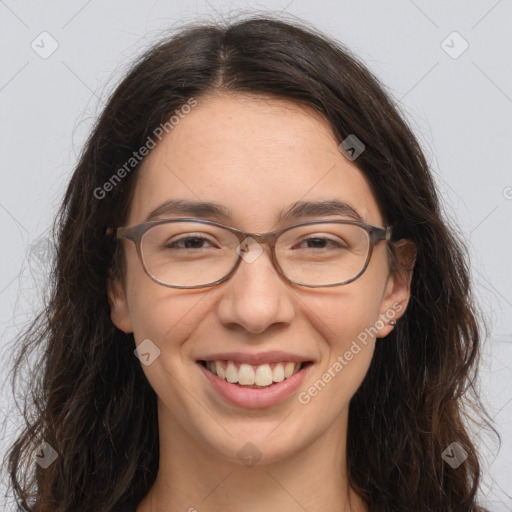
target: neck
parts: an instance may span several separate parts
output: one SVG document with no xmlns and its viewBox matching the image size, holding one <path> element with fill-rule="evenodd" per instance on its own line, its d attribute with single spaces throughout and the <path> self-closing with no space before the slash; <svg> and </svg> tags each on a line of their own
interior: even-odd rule
<svg viewBox="0 0 512 512">
<path fill-rule="evenodd" d="M 348 411 L 342 411 L 330 429 L 299 450 L 286 455 L 273 458 L 265 457 L 265 453 L 272 453 L 272 444 L 267 440 L 246 440 L 245 452 L 249 457 L 242 459 L 240 455 L 231 458 L 222 456 L 210 446 L 202 443 L 176 422 L 164 405 L 159 403 L 160 454 L 158 475 L 153 486 L 137 508 L 137 512 L 200 512 L 242 509 L 246 512 L 281 512 L 285 510 L 291 512 L 368 512 L 367 504 L 349 487 L 346 469 L 346 438 Z M 255 463 L 250 457 L 261 451 L 253 446 L 262 447 L 261 460 Z M 233 438 L 230 442 L 238 447 L 236 453 L 245 443 Z M 276 436 L 276 446 L 280 443 Z"/>
</svg>

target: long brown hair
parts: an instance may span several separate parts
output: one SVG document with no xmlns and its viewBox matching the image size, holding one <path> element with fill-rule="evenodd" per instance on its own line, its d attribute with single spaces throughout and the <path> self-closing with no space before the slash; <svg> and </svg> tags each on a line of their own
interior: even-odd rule
<svg viewBox="0 0 512 512">
<path fill-rule="evenodd" d="M 481 335 L 471 294 L 466 250 L 443 218 L 432 174 L 417 140 L 378 80 L 344 46 L 303 23 L 254 16 L 227 24 L 203 23 L 187 26 L 150 48 L 134 65 L 112 95 L 86 143 L 68 187 L 55 226 L 56 252 L 47 307 L 23 333 L 13 372 L 13 384 L 16 388 L 22 368 L 33 354 L 40 354 L 32 369 L 30 390 L 25 403 L 26 427 L 7 454 L 14 497 L 27 509 L 36 512 L 107 512 L 125 509 L 143 499 L 155 480 L 159 455 L 156 398 L 135 356 L 133 335 L 122 332 L 111 322 L 106 283 L 111 272 L 122 275 L 122 254 L 106 234 L 107 228 L 124 225 L 140 164 L 126 170 L 121 179 L 103 187 L 112 177 L 183 104 L 214 91 L 264 94 L 312 106 L 326 118 L 340 142 L 353 133 L 366 145 L 356 162 L 372 187 L 386 223 L 394 226 L 395 236 L 412 240 L 418 249 L 411 287 L 411 301 L 404 316 L 387 339 L 378 341 L 368 374 L 350 403 L 347 460 L 351 485 L 368 503 L 371 511 L 386 512 L 413 511 L 473 512 L 484 511 L 475 502 L 481 472 L 476 450 L 469 436 L 464 404 L 472 403 L 482 411 L 474 388 Z M 43 470 L 31 462 L 32 453 L 44 440 L 59 454 L 53 465 Z M 455 441 L 468 453 L 467 461 L 453 469 L 441 455 Z"/>
</svg>

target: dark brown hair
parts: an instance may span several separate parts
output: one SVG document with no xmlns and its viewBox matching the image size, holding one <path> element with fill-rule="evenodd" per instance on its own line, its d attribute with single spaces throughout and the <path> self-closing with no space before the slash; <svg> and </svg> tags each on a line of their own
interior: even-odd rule
<svg viewBox="0 0 512 512">
<path fill-rule="evenodd" d="M 371 184 L 386 223 L 394 226 L 395 237 L 411 239 L 417 246 L 417 260 L 412 279 L 410 304 L 392 334 L 378 341 L 368 374 L 350 403 L 347 460 L 351 485 L 368 503 L 371 511 L 386 512 L 412 511 L 475 512 L 484 510 L 475 503 L 480 474 L 477 452 L 470 439 L 464 405 L 472 403 L 477 414 L 482 410 L 474 388 L 479 350 L 480 331 L 471 297 L 466 250 L 443 219 L 431 172 L 417 140 L 378 80 L 342 45 L 303 23 L 254 16 L 227 24 L 199 23 L 187 26 L 150 48 L 134 65 L 112 95 L 86 143 L 68 187 L 55 226 L 56 252 L 47 307 L 23 333 L 13 372 L 13 387 L 19 383 L 20 370 L 34 352 L 41 355 L 32 369 L 30 394 L 25 403 L 26 427 L 10 450 L 8 461 L 14 495 L 25 508 L 37 512 L 105 512 L 123 510 L 144 498 L 157 475 L 159 446 L 155 395 L 133 353 L 133 335 L 122 332 L 111 322 L 106 283 L 111 271 L 121 274 L 122 258 L 105 230 L 125 224 L 139 164 L 101 198 L 95 193 L 172 114 L 189 100 L 217 91 L 266 95 L 308 105 L 326 117 L 339 141 L 354 133 L 367 147 L 355 162 Z M 56 461 L 44 471 L 31 462 L 32 452 L 44 440 L 60 454 Z M 444 462 L 442 452 L 455 441 L 469 453 L 466 462 L 455 470 Z"/>
</svg>

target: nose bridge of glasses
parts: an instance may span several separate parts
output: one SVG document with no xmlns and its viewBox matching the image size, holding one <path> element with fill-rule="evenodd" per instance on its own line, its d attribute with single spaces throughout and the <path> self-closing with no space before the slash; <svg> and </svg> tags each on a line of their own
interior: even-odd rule
<svg viewBox="0 0 512 512">
<path fill-rule="evenodd" d="M 249 263 L 251 263 L 262 253 L 267 252 L 268 257 L 272 262 L 274 259 L 273 254 L 273 249 L 276 237 L 274 233 L 261 233 L 239 232 L 237 236 L 239 243 L 236 249 L 239 258 L 244 260 Z M 254 254 L 251 258 L 247 253 L 254 250 Z"/>
<path fill-rule="evenodd" d="M 246 240 L 251 239 L 255 242 L 261 246 L 269 246 L 270 250 L 275 245 L 275 241 L 280 231 L 275 231 L 263 233 L 255 233 L 246 231 L 239 229 L 233 228 L 228 229 L 231 233 L 237 237 L 240 247 Z M 264 247 L 261 249 L 264 250 Z"/>
<path fill-rule="evenodd" d="M 275 242 L 276 236 L 275 232 L 261 233 L 253 233 L 245 232 L 243 240 L 245 240 L 248 238 L 252 238 L 255 242 L 263 246 L 267 246 L 272 247 Z"/>
<path fill-rule="evenodd" d="M 270 264 L 280 275 L 282 273 L 279 267 L 274 249 L 275 245 L 275 241 L 282 230 L 263 233 L 253 233 L 237 229 L 230 229 L 231 233 L 237 237 L 239 242 L 235 250 L 237 260 L 234 266 L 231 270 L 231 274 L 237 271 L 242 261 L 247 264 L 253 264 L 257 259 L 261 263 L 265 257 L 262 253 L 266 253 L 269 262 L 264 265 Z"/>
</svg>

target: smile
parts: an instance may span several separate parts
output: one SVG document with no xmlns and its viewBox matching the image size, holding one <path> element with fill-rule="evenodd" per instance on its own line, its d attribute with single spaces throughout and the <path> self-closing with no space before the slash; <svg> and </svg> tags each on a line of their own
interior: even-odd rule
<svg viewBox="0 0 512 512">
<path fill-rule="evenodd" d="M 205 367 L 214 374 L 230 383 L 235 384 L 264 388 L 276 383 L 280 382 L 291 377 L 299 371 L 304 363 L 298 362 L 269 363 L 258 365 L 254 365 L 232 361 L 203 361 Z"/>
<path fill-rule="evenodd" d="M 226 401 L 239 407 L 254 408 L 260 408 L 269 407 L 278 403 L 291 395 L 298 388 L 313 365 L 312 361 L 304 362 L 288 362 L 268 363 L 257 365 L 224 360 L 206 361 L 202 360 L 197 362 L 200 369 L 213 389 Z"/>
</svg>

